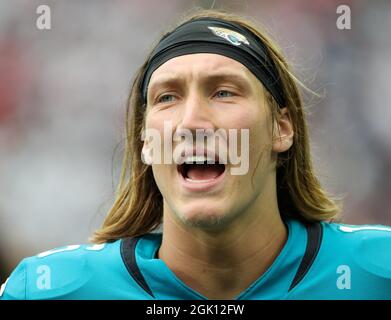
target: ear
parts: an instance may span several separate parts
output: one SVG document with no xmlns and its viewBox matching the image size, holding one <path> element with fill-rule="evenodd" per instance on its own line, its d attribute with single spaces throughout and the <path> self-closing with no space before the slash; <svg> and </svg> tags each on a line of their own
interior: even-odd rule
<svg viewBox="0 0 391 320">
<path fill-rule="evenodd" d="M 147 139 L 144 139 L 143 144 L 141 155 L 141 159 L 143 163 L 147 165 L 151 165 L 153 161 L 152 162 L 152 157 L 151 150 L 149 146 L 148 141 Z"/>
<path fill-rule="evenodd" d="M 287 151 L 291 147 L 293 143 L 293 137 L 294 135 L 293 128 L 290 117 L 288 108 L 284 107 L 286 108 L 281 109 L 281 113 L 275 121 L 275 129 L 273 134 L 273 138 L 272 149 L 274 152 L 279 153 Z"/>
</svg>

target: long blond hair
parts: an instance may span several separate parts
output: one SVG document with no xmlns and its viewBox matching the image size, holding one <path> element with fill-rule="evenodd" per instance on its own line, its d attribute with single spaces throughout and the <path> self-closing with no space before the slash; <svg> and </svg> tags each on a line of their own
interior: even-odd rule
<svg viewBox="0 0 391 320">
<path fill-rule="evenodd" d="M 298 88 L 299 81 L 290 70 L 286 61 L 273 41 L 250 21 L 240 16 L 214 10 L 200 10 L 184 18 L 177 26 L 185 22 L 203 17 L 211 17 L 233 22 L 241 25 L 250 30 L 261 39 L 269 51 L 270 56 L 274 62 L 279 73 L 285 96 L 286 103 L 293 126 L 294 132 L 294 141 L 292 146 L 289 150 L 278 155 L 277 166 L 277 196 L 280 213 L 284 216 L 289 216 L 306 221 L 334 220 L 340 212 L 340 206 L 322 188 L 314 173 L 310 152 L 308 132 L 302 98 Z M 148 57 L 137 73 L 127 102 L 125 127 L 126 133 L 126 142 L 121 173 L 114 203 L 107 215 L 101 228 L 97 230 L 91 240 L 95 243 L 101 243 L 115 240 L 126 237 L 134 237 L 148 233 L 159 227 L 162 221 L 163 211 L 163 199 L 154 179 L 151 167 L 143 163 L 141 157 L 142 145 L 141 134 L 144 127 L 145 115 L 145 109 L 139 88 L 141 77 L 147 65 Z M 279 116 L 280 108 L 272 96 L 265 89 L 267 101 L 271 109 L 273 120 Z"/>
</svg>

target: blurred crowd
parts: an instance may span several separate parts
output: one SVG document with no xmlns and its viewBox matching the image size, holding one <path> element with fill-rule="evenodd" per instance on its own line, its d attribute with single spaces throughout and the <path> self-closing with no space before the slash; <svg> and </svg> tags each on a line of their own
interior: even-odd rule
<svg viewBox="0 0 391 320">
<path fill-rule="evenodd" d="M 343 221 L 349 223 L 391 224 L 391 210 L 386 203 L 391 192 L 391 127 L 388 122 L 391 118 L 391 82 L 388 77 L 391 72 L 391 5 L 388 0 L 368 1 L 361 0 L 227 1 L 137 0 L 93 1 L 70 0 L 64 1 L 44 1 L 51 9 L 51 30 L 36 29 L 37 7 L 43 2 L 34 0 L 0 0 L 0 274 L 0 283 L 22 258 L 51 248 L 69 244 L 85 243 L 94 230 L 99 226 L 112 202 L 122 154 L 125 105 L 133 75 L 162 32 L 180 16 L 194 7 L 221 8 L 248 16 L 258 21 L 271 33 L 282 48 L 300 79 L 321 97 L 316 97 L 305 91 L 315 167 L 322 182 L 330 192 L 344 198 Z M 341 3 L 351 7 L 351 30 L 338 30 L 336 9 Z"/>
</svg>

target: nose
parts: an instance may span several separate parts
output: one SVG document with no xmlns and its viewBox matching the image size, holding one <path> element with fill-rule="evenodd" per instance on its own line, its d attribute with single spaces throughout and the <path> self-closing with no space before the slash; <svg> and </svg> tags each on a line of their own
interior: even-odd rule
<svg viewBox="0 0 391 320">
<path fill-rule="evenodd" d="M 182 109 L 180 113 L 180 118 L 178 122 L 177 129 L 179 132 L 183 129 L 187 129 L 195 133 L 197 129 L 214 129 L 213 118 L 213 111 L 208 103 L 208 99 L 201 94 L 197 92 L 193 92 L 188 95 Z"/>
</svg>

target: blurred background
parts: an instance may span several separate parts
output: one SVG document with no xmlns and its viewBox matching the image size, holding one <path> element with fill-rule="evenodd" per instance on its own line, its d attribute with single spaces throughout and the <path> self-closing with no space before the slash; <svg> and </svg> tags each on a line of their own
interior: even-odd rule
<svg viewBox="0 0 391 320">
<path fill-rule="evenodd" d="M 280 45 L 299 76 L 310 88 L 323 95 L 322 99 L 306 96 L 315 166 L 322 182 L 331 193 L 344 196 L 343 222 L 354 224 L 369 223 L 391 225 L 391 209 L 387 205 L 391 190 L 391 79 L 391 3 L 387 0 L 367 1 L 353 0 L 233 1 L 135 0 L 93 1 L 71 0 L 64 1 L 0 0 L 0 284 L 23 257 L 63 245 L 83 243 L 101 223 L 112 202 L 120 164 L 126 100 L 134 73 L 163 31 L 179 17 L 194 7 L 223 9 L 255 19 L 269 31 Z M 338 15 L 335 10 L 341 3 L 351 7 L 351 30 L 339 30 L 336 26 Z M 36 8 L 42 4 L 50 5 L 51 13 L 51 30 L 38 30 Z"/>
</svg>

